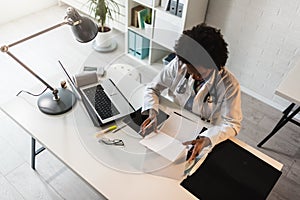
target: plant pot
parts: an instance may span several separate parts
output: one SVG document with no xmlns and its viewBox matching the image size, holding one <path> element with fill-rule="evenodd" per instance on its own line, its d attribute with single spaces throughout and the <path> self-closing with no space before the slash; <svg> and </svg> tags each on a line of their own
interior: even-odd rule
<svg viewBox="0 0 300 200">
<path fill-rule="evenodd" d="M 93 47 L 96 51 L 103 52 L 112 51 L 116 49 L 117 45 L 116 41 L 112 38 L 112 28 L 105 26 L 103 31 L 99 28 L 98 34 L 93 42 Z"/>
<path fill-rule="evenodd" d="M 145 31 L 146 33 L 150 33 L 151 31 L 152 25 L 147 23 L 144 23 Z"/>
</svg>

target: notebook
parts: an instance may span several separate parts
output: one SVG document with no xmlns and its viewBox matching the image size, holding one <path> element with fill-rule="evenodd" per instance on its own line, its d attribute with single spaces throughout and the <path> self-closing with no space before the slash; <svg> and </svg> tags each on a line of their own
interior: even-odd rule
<svg viewBox="0 0 300 200">
<path fill-rule="evenodd" d="M 269 194 L 281 175 L 283 173 L 232 141 L 230 140 L 226 140 L 215 146 L 197 170 L 193 174 L 182 181 L 180 185 L 197 197 L 202 200 L 212 200 L 227 199 L 234 200 L 247 199 L 251 200 L 266 199 Z"/>
<path fill-rule="evenodd" d="M 134 80 L 126 80 L 126 88 L 122 87 L 123 91 L 122 92 L 110 78 L 106 79 L 99 83 L 92 84 L 85 86 L 77 87 L 73 80 L 61 62 L 59 62 L 66 76 L 68 81 L 76 95 L 80 99 L 81 99 L 87 111 L 95 126 L 102 126 L 113 121 L 125 116 L 135 111 L 136 110 L 134 106 L 137 106 L 131 104 L 128 99 L 130 97 L 130 93 L 128 93 L 128 87 L 131 89 L 139 87 L 140 84 Z M 127 91 L 124 92 L 125 88 Z"/>
</svg>

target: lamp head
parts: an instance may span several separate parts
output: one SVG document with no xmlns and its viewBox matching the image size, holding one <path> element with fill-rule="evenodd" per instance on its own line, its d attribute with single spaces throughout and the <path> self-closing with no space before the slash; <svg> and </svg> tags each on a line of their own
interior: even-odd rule
<svg viewBox="0 0 300 200">
<path fill-rule="evenodd" d="M 98 32 L 98 27 L 96 23 L 95 23 L 90 19 L 86 17 L 82 16 L 79 15 L 79 14 L 74 8 L 70 7 L 68 8 L 67 9 L 67 16 L 65 17 L 67 21 L 68 24 L 72 26 L 71 28 L 74 35 L 77 41 L 84 43 L 88 42 L 94 39 L 96 36 Z"/>
</svg>

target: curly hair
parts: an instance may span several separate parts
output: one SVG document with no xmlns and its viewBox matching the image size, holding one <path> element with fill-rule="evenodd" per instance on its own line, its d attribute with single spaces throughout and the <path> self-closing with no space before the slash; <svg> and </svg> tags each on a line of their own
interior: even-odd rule
<svg viewBox="0 0 300 200">
<path fill-rule="evenodd" d="M 227 47 L 228 45 L 223 38 L 223 36 L 220 31 L 220 30 L 213 27 L 208 26 L 204 23 L 191 27 L 193 28 L 189 30 L 185 30 L 178 40 L 177 40 L 174 48 L 175 52 L 178 57 L 183 63 L 190 64 L 194 66 L 202 66 L 208 68 L 217 67 L 219 71 L 223 67 L 224 67 L 228 58 L 228 51 Z"/>
</svg>

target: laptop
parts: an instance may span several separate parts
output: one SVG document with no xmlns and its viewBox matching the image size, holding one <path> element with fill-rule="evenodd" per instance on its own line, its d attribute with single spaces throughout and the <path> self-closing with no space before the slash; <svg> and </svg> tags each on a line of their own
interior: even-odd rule
<svg viewBox="0 0 300 200">
<path fill-rule="evenodd" d="M 60 61 L 59 62 L 67 78 L 69 83 L 77 95 L 82 101 L 87 111 L 95 126 L 102 126 L 108 123 L 112 122 L 125 116 L 136 111 L 141 105 L 131 104 L 129 100 L 132 95 L 130 91 L 140 86 L 140 83 L 134 80 L 127 79 L 125 84 L 118 83 L 124 86 L 119 88 L 114 82 L 114 81 L 108 78 L 98 83 L 88 85 L 80 87 L 76 86 L 73 80 Z M 127 86 L 125 88 L 124 84 Z"/>
</svg>

